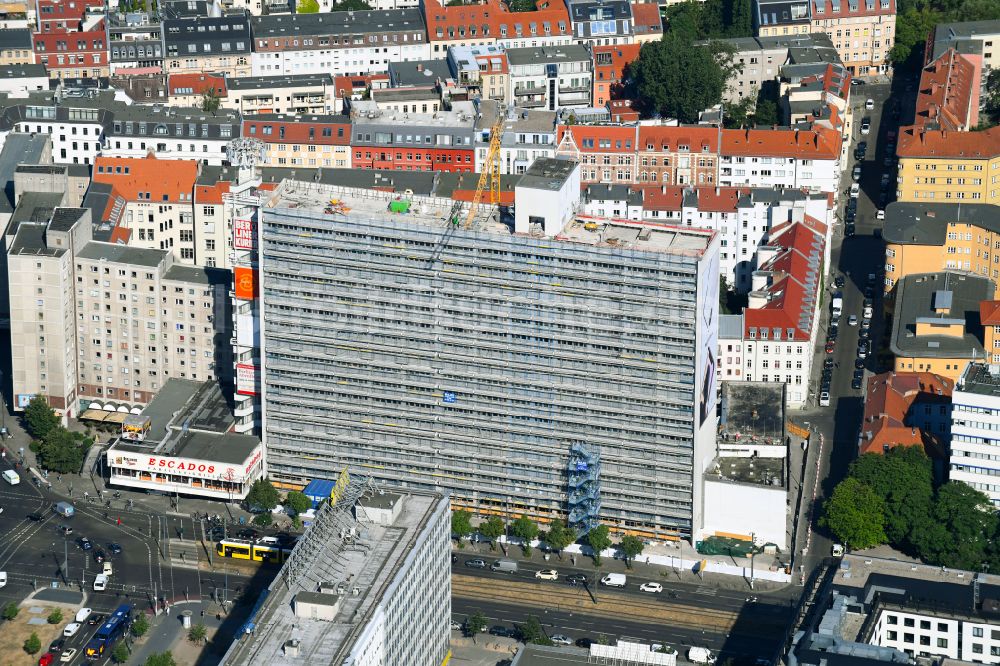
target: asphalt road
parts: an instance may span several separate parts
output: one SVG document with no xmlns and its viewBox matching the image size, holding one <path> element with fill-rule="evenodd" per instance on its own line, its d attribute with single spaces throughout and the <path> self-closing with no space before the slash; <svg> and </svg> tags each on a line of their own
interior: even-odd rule
<svg viewBox="0 0 1000 666">
<path fill-rule="evenodd" d="M 838 222 L 831 250 L 831 270 L 826 279 L 820 332 L 809 408 L 795 415 L 796 422 L 808 422 L 813 430 L 824 433 L 825 444 L 817 473 L 818 446 L 809 447 L 805 468 L 805 484 L 808 491 L 817 482 L 817 499 L 812 504 L 812 536 L 809 552 L 797 562 L 810 571 L 831 552 L 832 541 L 817 523 L 823 501 L 846 474 L 849 465 L 857 456 L 858 437 L 863 416 L 863 390 L 851 389 L 860 327 L 848 326 L 848 317 L 853 314 L 862 319 L 864 293 L 870 272 L 876 274 L 871 335 L 872 353 L 864 360 L 865 386 L 873 373 L 891 369 L 891 365 L 879 366 L 879 351 L 887 338 L 882 296 L 884 276 L 884 244 L 881 237 L 882 222 L 876 218 L 883 174 L 889 174 L 888 201 L 894 201 L 896 166 L 885 166 L 887 133 L 908 122 L 912 111 L 915 92 L 906 90 L 908 81 L 894 80 L 891 88 L 886 84 L 853 87 L 855 129 L 838 203 L 837 219 L 843 220 L 854 161 L 854 149 L 860 140 L 868 141 L 868 149 L 862 167 L 855 236 L 845 237 L 843 222 Z M 830 320 L 830 299 L 836 288 L 832 283 L 837 275 L 845 276 L 846 284 L 842 289 L 844 302 L 836 348 L 830 356 L 836 363 L 831 384 L 831 406 L 824 408 L 815 406 L 819 391 L 819 379 L 826 356 L 823 351 Z M 872 123 L 870 135 L 862 136 L 859 131 L 863 117 L 869 117 Z M 898 121 L 892 117 L 890 100 L 899 100 L 901 117 Z M 866 98 L 874 99 L 875 109 L 868 111 L 863 108 Z M 797 545 L 800 555 L 804 542 L 800 539 Z"/>
<path fill-rule="evenodd" d="M 600 586 L 570 586 L 565 579 L 570 573 L 584 573 L 593 581 L 595 576 L 593 567 L 572 567 L 569 562 L 522 563 L 516 574 L 504 574 L 465 566 L 465 561 L 477 557 L 459 555 L 459 561 L 453 566 L 452 589 L 454 619 L 459 622 L 479 610 L 494 624 L 511 627 L 524 621 L 529 614 L 538 616 L 548 635 L 563 634 L 575 640 L 582 638 L 596 640 L 601 634 L 610 639 L 625 638 L 669 644 L 680 649 L 698 645 L 709 647 L 723 656 L 751 659 L 777 653 L 792 615 L 790 600 L 796 597 L 801 588 L 788 587 L 772 594 L 756 594 L 752 599 L 743 591 L 677 582 L 662 576 L 644 576 L 641 570 L 627 573 L 627 586 L 621 590 Z M 536 579 L 534 574 L 545 567 L 559 571 L 559 580 L 553 581 Z M 638 587 L 649 580 L 663 585 L 662 593 L 642 592 Z M 488 562 L 495 558 L 482 557 Z"/>
</svg>

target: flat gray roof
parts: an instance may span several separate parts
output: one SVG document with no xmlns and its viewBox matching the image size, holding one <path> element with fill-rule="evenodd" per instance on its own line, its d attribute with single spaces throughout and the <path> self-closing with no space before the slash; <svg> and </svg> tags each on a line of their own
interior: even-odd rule
<svg viewBox="0 0 1000 666">
<path fill-rule="evenodd" d="M 908 203 L 892 202 L 886 208 L 882 236 L 886 243 L 926 245 L 943 245 L 946 239 L 948 223 L 970 224 L 1000 234 L 1000 217 L 995 206 L 986 204 L 930 203 Z"/>
<path fill-rule="evenodd" d="M 418 37 L 411 35 L 411 42 L 423 43 L 427 32 L 422 11 L 417 8 L 402 9 L 334 12 L 309 14 L 286 14 L 252 17 L 251 24 L 254 39 L 295 36 L 349 35 L 387 33 L 399 34 L 404 32 L 419 33 Z"/>
<path fill-rule="evenodd" d="M 86 208 L 58 207 L 53 212 L 49 228 L 50 230 L 66 232 L 70 230 L 79 220 L 85 216 L 89 209 Z"/>
<path fill-rule="evenodd" d="M 578 163 L 570 160 L 540 157 L 536 159 L 528 168 L 518 183 L 519 187 L 557 191 L 563 186 Z"/>
<path fill-rule="evenodd" d="M 381 102 L 433 100 L 440 100 L 440 94 L 433 88 L 403 87 L 405 88 L 398 88 L 375 90 L 371 91 L 371 99 L 377 103 Z"/>
<path fill-rule="evenodd" d="M 722 381 L 722 412 L 719 426 L 721 430 L 746 434 L 750 433 L 777 437 L 783 440 L 785 413 L 785 385 L 781 383 L 738 381 Z"/>
<path fill-rule="evenodd" d="M 898 281 L 890 348 L 894 355 L 919 358 L 985 358 L 985 352 L 979 335 L 981 330 L 979 315 L 980 301 L 993 299 L 995 291 L 992 281 L 987 278 L 964 273 L 948 271 L 944 272 L 912 275 Z M 937 335 L 916 335 L 916 324 L 932 324 L 936 322 L 943 326 L 958 323 L 963 324 L 964 332 L 962 336 Z M 951 293 L 950 302 L 942 302 L 941 307 L 950 306 L 946 312 L 936 312 L 935 292 L 947 291 Z"/>
<path fill-rule="evenodd" d="M 511 66 L 533 64 L 540 64 L 585 61 L 591 61 L 590 51 L 584 46 L 577 44 L 566 44 L 568 45 L 527 47 L 507 49 L 508 62 Z"/>
<path fill-rule="evenodd" d="M 531 644 L 522 645 L 511 662 L 510 666 L 571 666 L 577 664 L 582 665 L 592 663 L 589 658 L 589 651 L 580 648 L 570 647 L 550 647 Z"/>
<path fill-rule="evenodd" d="M 193 284 L 208 285 L 221 284 L 231 282 L 231 275 L 230 271 L 224 269 L 185 265 L 181 264 L 174 264 L 169 267 L 164 275 L 164 279 L 180 281 Z"/>
<path fill-rule="evenodd" d="M 133 247 L 117 244 L 92 241 L 82 247 L 77 253 L 78 258 L 98 261 L 103 260 L 111 262 L 152 267 L 159 266 L 164 259 L 167 253 L 162 250 Z"/>
<path fill-rule="evenodd" d="M 9 253 L 13 255 L 24 255 L 47 256 L 53 257 L 60 256 L 66 252 L 66 248 L 49 248 L 46 242 L 46 224 L 34 222 L 25 222 L 18 225 Z"/>
<path fill-rule="evenodd" d="M 1000 374 L 994 374 L 989 365 L 982 363 L 970 363 L 956 386 L 956 390 L 984 395 L 1000 396 Z"/>
<path fill-rule="evenodd" d="M 437 78 L 446 79 L 451 77 L 451 72 L 446 58 L 397 62 L 389 62 L 388 69 L 392 86 L 432 86 Z"/>
<path fill-rule="evenodd" d="M 0 66 L 0 78 L 5 79 L 28 78 L 47 78 L 48 75 L 44 65 L 38 64 L 13 64 Z"/>
<path fill-rule="evenodd" d="M 333 77 L 329 74 L 301 74 L 299 75 L 282 75 L 272 76 L 242 77 L 227 79 L 226 85 L 229 90 L 243 90 L 266 89 L 288 87 L 333 85 Z"/>
<path fill-rule="evenodd" d="M 8 133 L 0 153 L 0 187 L 4 191 L 0 198 L 0 213 L 11 213 L 14 209 L 14 187 L 13 183 L 14 173 L 20 163 L 37 164 L 40 160 L 46 144 L 50 139 L 47 134 L 32 135 L 25 133 Z"/>
<path fill-rule="evenodd" d="M 301 591 L 296 595 L 294 601 L 319 605 L 334 606 L 339 602 L 340 596 L 336 594 L 305 591 Z"/>
</svg>

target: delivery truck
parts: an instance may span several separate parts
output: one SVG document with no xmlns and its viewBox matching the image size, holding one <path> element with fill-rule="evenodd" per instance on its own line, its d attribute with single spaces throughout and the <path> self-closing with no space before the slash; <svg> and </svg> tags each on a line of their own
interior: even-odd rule
<svg viewBox="0 0 1000 666">
<path fill-rule="evenodd" d="M 619 573 L 609 573 L 601 579 L 601 583 L 606 586 L 624 588 L 626 585 L 626 575 Z"/>
<path fill-rule="evenodd" d="M 688 650 L 687 657 L 690 662 L 697 664 L 714 664 L 716 660 L 708 648 L 700 647 L 692 647 Z"/>
<path fill-rule="evenodd" d="M 20 482 L 20 477 L 15 471 L 11 470 L 5 470 L 2 475 L 4 480 L 11 485 L 18 485 Z"/>
<path fill-rule="evenodd" d="M 843 308 L 843 297 L 842 292 L 838 291 L 833 296 L 831 303 L 831 314 L 833 319 L 837 319 L 841 316 Z"/>
</svg>

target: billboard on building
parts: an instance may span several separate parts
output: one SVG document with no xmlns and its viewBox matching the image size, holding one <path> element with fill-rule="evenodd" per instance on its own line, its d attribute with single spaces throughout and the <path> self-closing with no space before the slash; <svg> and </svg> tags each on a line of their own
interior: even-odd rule
<svg viewBox="0 0 1000 666">
<path fill-rule="evenodd" d="M 251 300 L 255 297 L 256 288 L 255 283 L 255 275 L 253 269 L 244 267 L 236 267 L 234 270 L 234 288 L 236 297 L 240 299 Z"/>
<path fill-rule="evenodd" d="M 252 250 L 254 247 L 254 224 L 252 219 L 248 218 L 235 218 L 233 221 L 233 248 L 239 250 Z"/>
<path fill-rule="evenodd" d="M 717 390 L 716 371 L 718 348 L 719 281 L 719 256 L 717 242 L 710 245 L 707 251 L 708 255 L 701 263 L 698 281 L 698 290 L 702 301 L 699 310 L 699 321 L 697 327 L 698 347 L 696 357 L 696 365 L 699 408 L 697 426 L 702 426 L 708 418 L 715 416 L 717 400 Z"/>
<path fill-rule="evenodd" d="M 253 478 L 262 458 L 262 447 L 258 444 L 250 452 L 242 464 L 233 464 L 205 459 L 197 459 L 149 454 L 117 450 L 113 447 L 107 451 L 107 462 L 110 467 L 136 470 L 141 473 L 174 474 L 181 476 L 223 480 L 238 483 Z"/>
<path fill-rule="evenodd" d="M 257 395 L 257 369 L 254 365 L 248 364 L 236 364 L 236 393 L 242 395 Z"/>
</svg>

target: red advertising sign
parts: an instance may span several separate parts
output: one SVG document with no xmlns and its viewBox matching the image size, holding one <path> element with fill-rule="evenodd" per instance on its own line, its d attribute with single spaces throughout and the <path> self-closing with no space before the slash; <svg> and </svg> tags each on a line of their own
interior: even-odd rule
<svg viewBox="0 0 1000 666">
<path fill-rule="evenodd" d="M 233 244 L 234 249 L 241 250 L 252 250 L 254 246 L 254 231 L 252 219 L 244 218 L 235 218 L 233 221 L 233 231 L 234 235 Z"/>
<path fill-rule="evenodd" d="M 255 298 L 255 277 L 253 269 L 244 267 L 236 267 L 234 271 L 234 284 L 235 294 L 238 299 L 251 300 Z"/>
<path fill-rule="evenodd" d="M 256 380 L 257 382 L 256 367 L 250 364 L 237 364 L 236 369 L 236 392 L 241 395 L 257 395 Z"/>
</svg>

